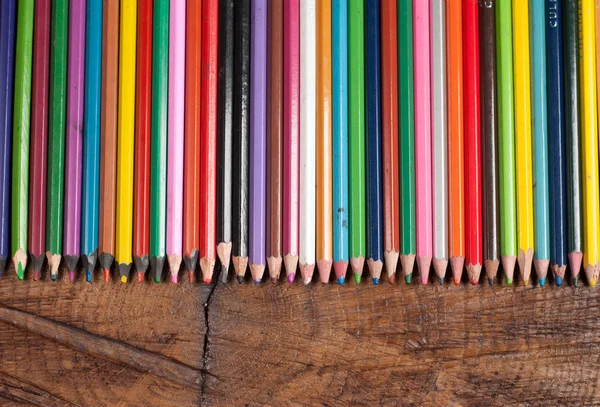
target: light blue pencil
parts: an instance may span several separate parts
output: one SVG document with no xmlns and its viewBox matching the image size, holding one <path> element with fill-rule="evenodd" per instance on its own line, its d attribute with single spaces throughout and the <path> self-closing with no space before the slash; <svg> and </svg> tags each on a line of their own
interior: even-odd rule
<svg viewBox="0 0 600 407">
<path fill-rule="evenodd" d="M 540 285 L 544 286 L 549 266 L 550 252 L 550 233 L 548 177 L 548 145 L 546 67 L 546 27 L 545 0 L 531 0 L 531 12 L 532 42 L 531 46 L 532 52 L 532 72 L 531 76 L 533 100 L 533 148 L 534 172 L 533 176 L 534 194 L 534 230 L 535 242 L 534 265 Z"/>
<path fill-rule="evenodd" d="M 348 43 L 347 0 L 332 0 L 332 55 L 333 127 L 333 243 L 333 251 L 334 269 L 338 283 L 343 285 L 348 265 L 349 258 L 348 223 L 348 78 Z"/>
<path fill-rule="evenodd" d="M 98 240 L 99 192 L 100 140 L 101 77 L 102 35 L 102 0 L 87 0 L 86 23 L 85 87 L 84 110 L 83 159 L 82 188 L 81 249 L 82 263 L 86 269 L 86 281 L 91 283 L 97 258 Z"/>
</svg>

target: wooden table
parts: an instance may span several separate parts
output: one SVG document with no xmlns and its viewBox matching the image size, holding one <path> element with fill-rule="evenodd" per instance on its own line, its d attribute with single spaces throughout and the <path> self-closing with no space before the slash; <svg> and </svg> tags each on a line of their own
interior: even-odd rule
<svg viewBox="0 0 600 407">
<path fill-rule="evenodd" d="M 522 405 L 533 406 L 600 405 L 600 290 L 586 287 L 517 287 L 388 285 L 323 285 L 219 284 L 207 285 L 102 282 L 86 283 L 81 278 L 71 285 L 63 272 L 61 281 L 17 281 L 12 271 L 0 283 L 0 406 L 19 406 L 271 406 L 489 406 Z"/>
</svg>

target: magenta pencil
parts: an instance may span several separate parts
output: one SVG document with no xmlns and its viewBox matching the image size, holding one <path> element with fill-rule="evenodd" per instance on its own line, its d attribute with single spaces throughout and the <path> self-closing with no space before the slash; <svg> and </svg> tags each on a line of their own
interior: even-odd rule
<svg viewBox="0 0 600 407">
<path fill-rule="evenodd" d="M 300 91 L 300 41 L 299 0 L 284 1 L 284 136 L 284 150 L 283 215 L 283 233 L 282 237 L 284 261 L 288 281 L 291 285 L 294 280 L 298 262 L 299 224 L 299 111 L 300 103 L 299 99 Z"/>
<path fill-rule="evenodd" d="M 431 66 L 430 45 L 430 0 L 421 0 L 413 2 L 414 39 L 414 85 L 416 89 L 414 99 L 415 121 L 415 156 L 416 178 L 416 198 L 417 250 L 416 257 L 421 276 L 421 284 L 427 284 L 432 257 L 433 240 L 432 205 L 433 195 L 432 197 L 431 125 L 430 70 Z"/>
<path fill-rule="evenodd" d="M 67 120 L 66 143 L 64 219 L 63 250 L 63 258 L 69 273 L 69 279 L 73 281 L 80 254 L 81 201 L 83 126 L 85 35 L 86 0 L 71 0 L 69 4 L 68 74 L 67 95 Z"/>
<path fill-rule="evenodd" d="M 51 9 L 50 0 L 38 0 L 35 7 L 34 34 L 33 72 L 32 81 L 31 150 L 29 209 L 29 230 L 28 249 L 31 257 L 34 274 L 33 279 L 38 281 L 45 257 L 46 196 L 47 158 L 49 70 L 50 34 L 50 21 Z"/>
<path fill-rule="evenodd" d="M 166 252 L 171 274 L 171 281 L 176 283 L 179 270 L 182 261 L 183 221 L 184 149 L 184 113 L 185 91 L 185 38 L 186 16 L 186 0 L 170 0 L 169 52 L 169 83 L 168 106 L 168 133 L 167 198 L 167 223 Z"/>
</svg>

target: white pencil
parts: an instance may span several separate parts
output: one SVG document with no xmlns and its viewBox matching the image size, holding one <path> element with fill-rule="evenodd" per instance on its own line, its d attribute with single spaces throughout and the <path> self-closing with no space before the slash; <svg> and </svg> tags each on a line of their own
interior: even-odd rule
<svg viewBox="0 0 600 407">
<path fill-rule="evenodd" d="M 440 284 L 442 284 L 445 276 L 448 263 L 448 201 L 447 115 L 446 63 L 446 25 L 445 6 L 446 0 L 432 0 L 431 7 L 432 74 L 431 79 L 432 101 L 432 139 L 433 155 L 432 159 L 433 189 L 433 265 Z"/>
<path fill-rule="evenodd" d="M 305 284 L 311 283 L 315 265 L 316 235 L 316 11 L 315 0 L 302 0 L 300 4 L 300 137 L 300 200 L 299 223 L 299 260 L 302 277 Z"/>
</svg>

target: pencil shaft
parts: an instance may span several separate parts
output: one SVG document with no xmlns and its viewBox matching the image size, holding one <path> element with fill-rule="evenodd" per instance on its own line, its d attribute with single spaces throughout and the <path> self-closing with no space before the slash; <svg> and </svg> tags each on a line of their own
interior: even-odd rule
<svg viewBox="0 0 600 407">
<path fill-rule="evenodd" d="M 167 127 L 168 105 L 168 62 L 169 54 L 168 50 L 169 40 L 169 0 L 156 0 L 153 5 L 153 40 L 152 73 L 151 153 L 150 198 L 150 258 L 164 258 L 166 250 L 166 217 L 167 195 Z"/>
<path fill-rule="evenodd" d="M 349 261 L 348 240 L 348 170 L 349 166 L 348 157 L 348 26 L 348 2 L 344 0 L 332 0 L 332 54 L 333 58 L 332 67 L 332 95 L 333 101 L 332 112 L 333 176 L 333 261 Z"/>
<path fill-rule="evenodd" d="M 563 25 L 561 1 L 547 0 L 546 4 L 547 12 L 545 23 L 547 45 L 546 49 L 548 108 L 548 135 L 549 143 L 548 153 L 549 171 L 549 194 L 550 258 L 551 262 L 559 267 L 565 266 L 567 262 L 567 240 L 566 155 L 564 84 L 565 78 L 563 69 L 562 34 Z"/>
<path fill-rule="evenodd" d="M 86 255 L 95 254 L 98 248 L 99 185 L 100 161 L 101 97 L 102 69 L 102 17 L 103 5 L 101 0 L 87 0 L 86 21 L 86 35 L 84 113 L 83 155 L 82 190 L 82 207 L 81 254 Z"/>
<path fill-rule="evenodd" d="M 432 48 L 431 52 L 432 64 L 431 86 L 432 96 L 433 178 L 433 258 L 438 259 L 448 259 L 448 144 L 448 133 L 447 126 L 448 120 L 446 62 L 447 58 L 446 45 L 447 41 L 446 24 L 446 0 L 432 0 L 431 7 L 431 22 Z"/>
<path fill-rule="evenodd" d="M 118 131 L 117 164 L 116 222 L 115 259 L 118 264 L 126 266 L 132 264 L 133 228 L 133 215 L 134 149 L 135 135 L 134 131 L 135 105 L 136 46 L 136 34 L 137 0 L 122 0 L 120 11 L 119 69 Z"/>
<path fill-rule="evenodd" d="M 5 261 L 9 257 L 10 209 L 10 188 L 12 141 L 12 114 L 14 81 L 14 65 L 15 51 L 14 47 L 16 35 L 16 0 L 0 2 L 0 11 L 0 261 Z"/>
<path fill-rule="evenodd" d="M 250 83 L 250 0 L 242 0 L 236 3 L 235 12 L 234 63 L 233 132 L 234 136 L 233 151 L 233 215 L 234 219 L 233 228 L 233 256 L 244 258 L 248 256 L 248 207 L 249 193 L 248 189 L 249 183 L 249 129 L 250 119 L 249 115 Z"/>
<path fill-rule="evenodd" d="M 69 5 L 69 44 L 68 57 L 67 126 L 65 155 L 66 159 L 65 172 L 65 183 L 64 232 L 64 256 L 80 256 L 81 208 L 82 161 L 83 135 L 83 120 L 85 49 L 85 22 L 86 0 L 70 0 Z"/>
<path fill-rule="evenodd" d="M 365 173 L 365 91 L 364 68 L 364 5 L 362 0 L 348 0 L 349 25 L 348 30 L 348 43 L 349 47 L 348 56 L 348 70 L 349 90 L 348 94 L 349 106 L 349 161 L 353 164 L 348 167 L 349 185 L 349 249 L 351 258 L 365 257 L 366 251 L 366 202 Z"/>
<path fill-rule="evenodd" d="M 169 23 L 169 77 L 167 135 L 168 139 L 167 152 L 167 177 L 166 254 L 181 256 L 183 239 L 183 199 L 184 137 L 185 75 L 185 30 L 186 6 L 184 0 L 170 0 Z"/>
<path fill-rule="evenodd" d="M 31 147 L 30 189 L 29 200 L 29 252 L 31 256 L 42 259 L 45 254 L 46 200 L 47 152 L 48 128 L 48 95 L 49 75 L 50 27 L 51 5 L 49 0 L 37 1 L 35 11 L 32 86 Z M 0 21 L 0 26 L 4 23 Z"/>
<path fill-rule="evenodd" d="M 274 1 L 268 3 L 268 71 L 267 75 L 268 81 L 267 107 L 268 111 L 267 120 L 267 164 L 268 168 L 267 175 L 267 204 L 266 257 L 281 258 L 282 238 L 282 202 L 283 140 L 283 2 Z"/>
<path fill-rule="evenodd" d="M 515 165 L 514 118 L 513 50 L 512 15 L 511 11 L 512 5 L 511 1 L 496 2 L 496 34 L 497 70 L 498 130 L 499 184 L 499 195 L 500 205 L 499 209 L 500 229 L 500 256 L 516 256 L 517 252 L 516 229 L 516 188 Z"/>
<path fill-rule="evenodd" d="M 11 251 L 14 256 L 19 249 L 27 252 L 28 213 L 29 154 L 30 124 L 31 80 L 33 41 L 34 0 L 21 0 L 17 12 L 17 26 L 14 80 L 13 144 L 12 182 L 11 201 Z"/>
<path fill-rule="evenodd" d="M 464 92 L 465 166 L 465 256 L 466 265 L 483 265 L 482 224 L 482 164 L 481 157 L 480 82 L 479 28 L 478 0 L 463 0 L 463 19 Z"/>
<path fill-rule="evenodd" d="M 416 212 L 415 169 L 414 110 L 414 80 L 413 25 L 413 0 L 399 0 L 398 5 L 398 43 L 399 65 L 399 108 L 400 156 L 401 214 L 401 254 L 416 254 Z"/>
</svg>

